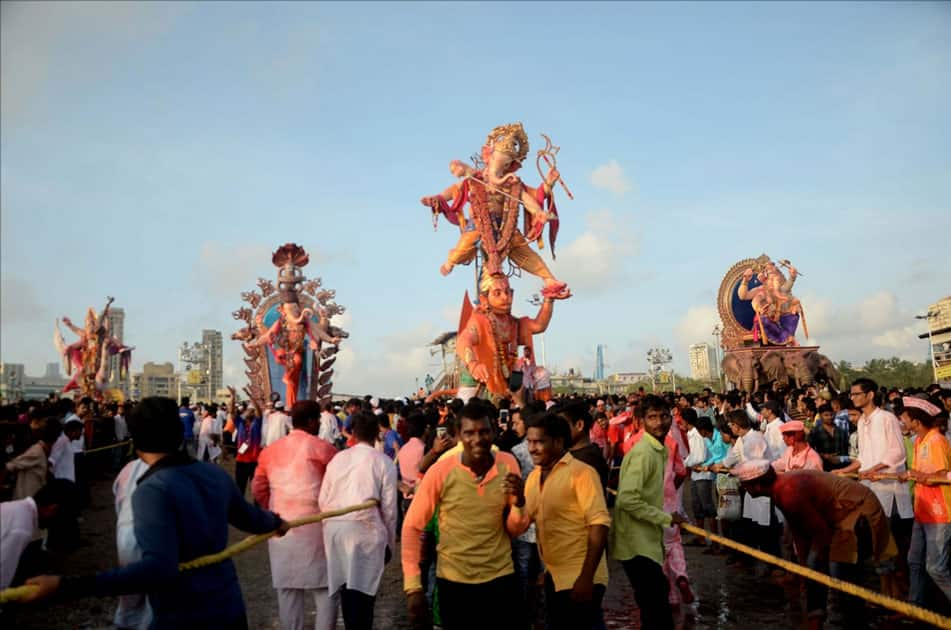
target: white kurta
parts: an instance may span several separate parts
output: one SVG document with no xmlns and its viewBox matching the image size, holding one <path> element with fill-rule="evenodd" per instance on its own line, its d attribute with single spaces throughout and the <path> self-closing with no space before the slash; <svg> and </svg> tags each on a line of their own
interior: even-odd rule
<svg viewBox="0 0 951 630">
<path fill-rule="evenodd" d="M 352 513 L 324 521 L 324 541 L 327 554 L 328 588 L 331 594 L 336 593 L 345 583 L 349 589 L 372 595 L 377 593 L 384 568 L 385 549 L 389 547 L 391 553 L 395 553 L 395 545 L 397 514 L 397 471 L 393 461 L 367 444 L 361 443 L 339 453 L 328 466 L 320 494 L 321 511 L 339 509 L 374 499 L 381 501 L 379 507 Z"/>
<path fill-rule="evenodd" d="M 53 476 L 58 479 L 65 479 L 75 482 L 75 455 L 72 449 L 69 438 L 62 432 L 50 450 L 49 461 L 52 467 Z"/>
<path fill-rule="evenodd" d="M 0 502 L 0 589 L 7 588 L 15 577 L 18 564 L 22 553 L 32 540 L 37 531 L 38 523 L 37 508 L 32 496 L 20 500 Z"/>
<path fill-rule="evenodd" d="M 137 458 L 125 465 L 118 475 L 113 485 L 117 518 L 116 532 L 118 559 L 119 566 L 124 566 L 141 560 L 142 556 L 134 531 L 134 514 L 132 504 L 132 496 L 142 475 L 149 469 L 149 465 Z M 117 627 L 145 630 L 151 622 L 152 613 L 145 594 L 131 594 L 119 596 L 119 603 L 113 620 Z"/>
<path fill-rule="evenodd" d="M 868 470 L 880 464 L 885 464 L 886 468 L 880 472 L 895 474 L 906 470 L 906 453 L 899 423 L 895 415 L 881 408 L 877 408 L 868 416 L 863 415 L 859 420 L 857 430 L 860 471 Z M 905 519 L 914 517 L 914 512 L 908 483 L 895 481 L 863 481 L 879 498 L 886 516 L 890 516 L 896 508 L 900 517 Z"/>
<path fill-rule="evenodd" d="M 727 466 L 755 459 L 773 459 L 764 435 L 752 428 L 743 436 L 737 437 L 732 448 L 722 463 Z M 760 525 L 767 526 L 770 522 L 770 500 L 769 496 L 759 497 L 754 497 L 747 493 L 744 497 L 742 517 L 750 519 Z"/>
<path fill-rule="evenodd" d="M 282 411 L 274 411 L 265 415 L 262 425 L 262 446 L 267 447 L 288 434 L 292 428 L 291 417 Z"/>
<path fill-rule="evenodd" d="M 781 429 L 784 423 L 781 419 L 775 418 L 766 424 L 764 435 L 768 446 L 770 454 L 769 459 L 773 461 L 780 458 L 784 453 L 787 448 L 783 439 L 783 435 Z"/>
</svg>

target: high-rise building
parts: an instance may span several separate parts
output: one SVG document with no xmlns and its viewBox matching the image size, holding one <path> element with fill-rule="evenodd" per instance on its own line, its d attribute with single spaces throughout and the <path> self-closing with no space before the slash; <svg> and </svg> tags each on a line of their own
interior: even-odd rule
<svg viewBox="0 0 951 630">
<path fill-rule="evenodd" d="M 208 350 L 208 363 L 207 367 L 208 373 L 211 396 L 209 396 L 209 401 L 213 398 L 217 391 L 223 387 L 223 352 L 222 335 L 221 331 L 213 330 L 202 330 L 202 344 L 206 346 Z"/>
<path fill-rule="evenodd" d="M 23 386 L 25 378 L 25 370 L 23 364 L 18 364 L 4 363 L 0 365 L 0 397 L 7 401 L 12 401 L 17 400 L 23 396 Z"/>
<path fill-rule="evenodd" d="M 108 368 L 109 380 L 106 386 L 107 389 L 117 389 L 121 391 L 126 398 L 130 394 L 131 374 L 126 374 L 123 379 L 120 375 L 120 357 L 117 353 L 108 357 L 109 367 Z M 109 308 L 108 318 L 111 336 L 116 338 L 120 342 L 124 343 L 124 309 L 120 308 Z"/>
<path fill-rule="evenodd" d="M 0 398 L 7 400 L 15 400 L 22 399 L 26 400 L 46 398 L 50 393 L 59 393 L 69 380 L 61 374 L 59 363 L 47 363 L 44 375 L 40 376 L 30 376 L 26 374 L 22 364 L 5 364 L 0 365 Z"/>
<path fill-rule="evenodd" d="M 178 400 L 178 378 L 173 364 L 169 362 L 159 364 L 148 362 L 144 364 L 142 372 L 137 373 L 132 376 L 132 389 L 135 398 L 140 399 L 150 396 L 162 396 Z"/>
<path fill-rule="evenodd" d="M 716 358 L 716 352 L 714 347 L 705 342 L 703 343 L 694 344 L 689 347 L 689 361 L 691 378 L 702 381 L 713 381 L 719 378 L 719 371 Z"/>
<path fill-rule="evenodd" d="M 179 349 L 178 357 L 182 394 L 188 396 L 195 401 L 212 401 L 223 384 L 223 359 L 222 332 L 215 330 L 202 330 L 202 341 L 191 344 L 185 341 Z"/>
</svg>

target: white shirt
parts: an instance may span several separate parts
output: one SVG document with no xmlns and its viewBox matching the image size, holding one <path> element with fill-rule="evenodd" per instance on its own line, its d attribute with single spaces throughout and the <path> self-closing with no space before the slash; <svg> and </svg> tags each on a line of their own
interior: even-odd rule
<svg viewBox="0 0 951 630">
<path fill-rule="evenodd" d="M 199 438 L 203 438 L 210 440 L 212 435 L 216 434 L 215 429 L 215 419 L 209 415 L 202 416 L 199 433 Z"/>
<path fill-rule="evenodd" d="M 120 442 L 128 439 L 129 435 L 126 420 L 122 415 L 118 414 L 114 416 L 114 430 L 116 438 Z"/>
<path fill-rule="evenodd" d="M 687 433 L 689 448 L 689 452 L 684 461 L 684 465 L 689 469 L 694 466 L 701 465 L 709 456 L 704 438 L 694 426 Z M 695 472 L 691 471 L 691 480 L 713 480 L 715 473 L 710 472 Z"/>
<path fill-rule="evenodd" d="M 331 413 L 326 411 L 321 413 L 320 418 L 320 427 L 318 437 L 332 444 L 333 444 L 339 439 L 340 434 L 337 422 L 337 417 Z"/>
<path fill-rule="evenodd" d="M 367 444 L 359 443 L 353 447 L 342 451 L 331 460 L 327 467 L 320 493 L 320 511 L 339 509 L 361 503 L 374 498 L 381 502 L 378 507 L 351 513 L 324 521 L 324 545 L 327 556 L 328 592 L 334 594 L 346 583 L 348 588 L 372 595 L 377 593 L 383 572 L 385 547 L 395 554 L 395 545 L 397 514 L 397 471 L 393 461 Z"/>
<path fill-rule="evenodd" d="M 773 460 L 769 447 L 763 434 L 758 431 L 751 429 L 744 435 L 736 438 L 733 446 L 722 463 L 726 466 L 730 466 L 750 460 L 759 459 Z M 757 524 L 765 526 L 770 524 L 770 500 L 769 496 L 755 497 L 747 493 L 744 498 L 742 517 L 754 520 Z"/>
<path fill-rule="evenodd" d="M 134 515 L 132 505 L 132 496 L 140 479 L 150 467 L 147 463 L 138 458 L 125 465 L 114 481 L 113 488 L 117 516 L 116 537 L 119 566 L 125 566 L 141 559 L 142 553 L 134 533 Z M 114 616 L 114 625 L 124 628 L 147 629 L 152 619 L 151 609 L 144 594 L 120 595 L 118 606 Z"/>
<path fill-rule="evenodd" d="M 766 424 L 765 433 L 765 438 L 769 448 L 770 455 L 769 459 L 772 461 L 780 458 L 787 448 L 783 439 L 781 428 L 784 423 L 780 418 L 775 418 Z"/>
<path fill-rule="evenodd" d="M 58 479 L 66 479 L 75 483 L 75 456 L 71 446 L 71 442 L 65 433 L 61 433 L 59 437 L 53 445 L 50 452 L 49 459 L 52 469 L 53 476 Z"/>
<path fill-rule="evenodd" d="M 864 413 L 859 419 L 857 428 L 860 471 L 866 471 L 880 464 L 885 464 L 886 468 L 880 472 L 893 474 L 906 471 L 906 453 L 899 423 L 895 415 L 877 406 L 867 417 Z M 895 480 L 863 481 L 879 498 L 886 516 L 890 516 L 896 507 L 900 518 L 912 518 L 914 514 L 909 485 Z"/>
<path fill-rule="evenodd" d="M 266 447 L 287 435 L 291 429 L 291 417 L 280 410 L 277 410 L 265 415 L 263 420 L 262 433 L 262 447 Z"/>
<path fill-rule="evenodd" d="M 0 589 L 8 588 L 14 577 L 20 558 L 24 550 L 33 538 L 38 526 L 37 508 L 32 496 L 21 500 L 4 502 L 0 503 Z"/>
</svg>

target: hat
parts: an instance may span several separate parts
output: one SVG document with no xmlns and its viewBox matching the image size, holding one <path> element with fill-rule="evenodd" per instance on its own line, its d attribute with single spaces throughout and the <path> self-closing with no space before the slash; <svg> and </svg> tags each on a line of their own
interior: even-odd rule
<svg viewBox="0 0 951 630">
<path fill-rule="evenodd" d="M 777 401 L 773 400 L 769 400 L 764 403 L 763 407 L 770 410 L 776 416 L 781 418 L 785 415 L 782 406 Z"/>
<path fill-rule="evenodd" d="M 937 406 L 926 400 L 913 396 L 905 396 L 902 400 L 905 407 L 913 407 L 922 410 L 930 416 L 937 416 L 941 411 Z"/>
<path fill-rule="evenodd" d="M 756 459 L 746 461 L 733 467 L 730 472 L 741 481 L 750 481 L 758 478 L 764 475 L 771 469 L 771 465 L 769 461 L 765 459 Z"/>
<path fill-rule="evenodd" d="M 72 417 L 66 421 L 63 427 L 67 427 L 72 424 L 78 424 L 82 426 L 83 424 L 82 420 L 76 417 Z"/>
<path fill-rule="evenodd" d="M 369 402 L 372 408 L 379 408 L 379 399 L 375 397 L 372 397 Z"/>
<path fill-rule="evenodd" d="M 805 432 L 805 427 L 802 421 L 791 421 L 783 424 L 783 425 L 780 429 L 781 433 L 786 433 Z"/>
<path fill-rule="evenodd" d="M 282 401 L 278 401 L 274 403 L 274 408 L 280 410 L 284 409 L 284 404 Z"/>
</svg>

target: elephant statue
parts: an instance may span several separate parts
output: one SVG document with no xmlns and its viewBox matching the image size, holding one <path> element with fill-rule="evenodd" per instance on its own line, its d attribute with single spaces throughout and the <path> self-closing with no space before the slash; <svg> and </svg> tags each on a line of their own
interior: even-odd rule
<svg viewBox="0 0 951 630">
<path fill-rule="evenodd" d="M 763 354 L 759 359 L 761 368 L 765 382 L 772 384 L 777 384 L 782 387 L 786 387 L 788 385 L 790 373 L 785 361 L 783 352 L 772 350 Z"/>
<path fill-rule="evenodd" d="M 802 353 L 793 353 L 786 357 L 787 369 L 795 381 L 797 387 L 802 387 L 814 384 L 818 381 L 823 381 L 829 384 L 830 388 L 838 393 L 840 387 L 841 375 L 831 360 L 821 353 L 814 351 L 810 351 Z"/>
<path fill-rule="evenodd" d="M 754 391 L 759 388 L 760 378 L 760 363 L 752 353 L 728 353 L 724 356 L 721 366 L 723 372 L 735 386 L 745 391 Z"/>
</svg>

